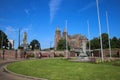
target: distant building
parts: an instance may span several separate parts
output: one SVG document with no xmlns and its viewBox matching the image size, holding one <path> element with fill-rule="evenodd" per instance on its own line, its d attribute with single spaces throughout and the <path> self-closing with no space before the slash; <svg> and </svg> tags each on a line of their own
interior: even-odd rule
<svg viewBox="0 0 120 80">
<path fill-rule="evenodd" d="M 8 45 L 9 50 L 10 48 L 13 49 L 14 49 L 14 40 L 9 40 Z"/>
<path fill-rule="evenodd" d="M 23 40 L 21 46 L 22 47 L 25 49 L 28 49 L 28 45 L 29 45 L 27 42 L 27 33 L 25 31 L 23 35 Z"/>
<path fill-rule="evenodd" d="M 61 32 L 58 26 L 55 32 L 55 42 L 54 40 L 55 45 L 54 43 L 55 51 L 57 49 L 58 43 L 60 39 L 66 39 L 66 35 L 67 35 L 67 39 L 68 45 L 69 45 L 71 50 L 75 50 L 80 49 L 78 50 L 85 48 L 87 47 L 85 47 L 88 41 L 88 39 L 84 36 L 80 34 L 68 35 L 68 33 L 65 28 L 63 32 L 62 31 L 62 35 L 61 37 Z"/>
</svg>

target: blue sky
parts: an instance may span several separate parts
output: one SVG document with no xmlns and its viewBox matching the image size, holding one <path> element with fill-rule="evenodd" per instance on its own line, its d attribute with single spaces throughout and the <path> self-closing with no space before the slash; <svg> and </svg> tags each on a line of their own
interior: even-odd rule
<svg viewBox="0 0 120 80">
<path fill-rule="evenodd" d="M 11 39 L 15 40 L 15 48 L 17 48 L 18 44 L 18 30 L 20 27 L 21 31 L 21 41 L 22 43 L 23 33 L 23 32 L 27 32 L 28 38 L 28 43 L 30 43 L 33 39 L 37 39 L 41 43 L 41 47 L 43 48 L 47 48 L 50 47 L 50 42 L 52 42 L 52 46 L 54 45 L 54 41 L 55 31 L 57 26 L 60 26 L 60 30 L 63 31 L 65 26 L 65 22 L 67 19 L 68 25 L 67 24 L 68 32 L 70 35 L 77 34 L 81 34 L 86 36 L 87 38 L 88 36 L 88 31 L 87 20 L 89 20 L 90 28 L 90 39 L 94 38 L 99 36 L 98 21 L 97 15 L 96 0 L 0 0 L 0 29 L 4 31 L 7 35 L 9 39 Z M 99 0 L 100 16 L 101 21 L 101 25 L 102 33 L 105 32 L 107 32 L 106 21 L 106 9 L 108 13 L 110 32 L 110 37 L 116 36 L 120 38 L 120 1 L 118 0 Z"/>
</svg>

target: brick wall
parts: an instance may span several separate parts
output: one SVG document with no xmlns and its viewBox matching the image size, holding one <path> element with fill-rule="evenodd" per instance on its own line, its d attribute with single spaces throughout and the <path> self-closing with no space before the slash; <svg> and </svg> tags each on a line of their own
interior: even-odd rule
<svg viewBox="0 0 120 80">
<path fill-rule="evenodd" d="M 4 55 L 5 60 L 6 59 L 15 59 L 15 50 L 5 50 Z M 0 59 L 2 59 L 3 57 L 3 50 L 0 50 Z"/>
<path fill-rule="evenodd" d="M 111 51 L 111 55 L 117 55 L 119 52 L 119 58 L 120 56 L 120 49 L 112 49 Z M 104 49 L 103 52 L 104 57 L 106 57 L 110 55 L 109 50 L 110 49 Z M 100 57 L 101 55 L 101 51 L 94 51 L 94 56 L 96 57 Z"/>
<path fill-rule="evenodd" d="M 41 51 L 37 50 L 39 51 L 27 51 L 26 50 L 27 55 L 34 55 L 35 58 L 38 58 L 39 56 L 39 52 L 41 55 L 41 57 L 57 57 L 55 56 L 59 57 L 63 57 L 61 56 L 65 57 L 66 56 L 66 52 L 64 51 L 54 51 L 56 52 L 52 51 Z M 24 53 L 25 51 L 21 50 L 17 50 L 17 52 L 14 50 L 5 50 L 4 58 L 6 59 L 13 59 L 20 58 L 24 58 Z M 0 59 L 2 59 L 3 57 L 3 50 L 0 50 Z M 75 56 L 75 53 L 69 53 L 70 56 L 73 57 Z M 16 53 L 17 53 L 17 54 L 16 55 Z"/>
</svg>

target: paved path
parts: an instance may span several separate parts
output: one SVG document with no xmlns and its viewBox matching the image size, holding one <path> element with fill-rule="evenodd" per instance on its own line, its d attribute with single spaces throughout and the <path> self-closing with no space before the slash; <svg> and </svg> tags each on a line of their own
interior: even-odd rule
<svg viewBox="0 0 120 80">
<path fill-rule="evenodd" d="M 32 79 L 24 77 L 17 76 L 7 72 L 4 70 L 4 66 L 10 63 L 14 62 L 16 61 L 13 60 L 9 61 L 0 61 L 0 80 L 38 80 L 36 79 Z"/>
</svg>

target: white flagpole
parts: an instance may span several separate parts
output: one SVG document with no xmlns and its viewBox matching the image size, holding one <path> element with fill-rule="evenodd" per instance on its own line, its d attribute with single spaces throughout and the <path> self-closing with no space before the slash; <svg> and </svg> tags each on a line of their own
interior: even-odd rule
<svg viewBox="0 0 120 80">
<path fill-rule="evenodd" d="M 67 42 L 67 19 L 66 21 L 66 58 L 68 58 L 68 52 L 67 54 L 68 49 Z"/>
<path fill-rule="evenodd" d="M 101 52 L 102 62 L 104 62 L 103 53 L 102 40 L 101 29 L 100 16 L 99 9 L 98 0 L 96 0 L 97 9 L 98 19 L 99 28 L 100 36 L 100 40 L 101 48 Z"/>
<path fill-rule="evenodd" d="M 109 45 L 109 49 L 110 59 L 111 57 L 111 49 L 110 38 L 109 27 L 108 18 L 108 14 L 106 10 L 106 20 L 107 24 L 108 36 Z"/>
<path fill-rule="evenodd" d="M 90 32 L 89 25 L 89 21 L 87 21 L 88 27 L 88 31 L 89 43 L 89 54 L 90 52 Z"/>
</svg>

